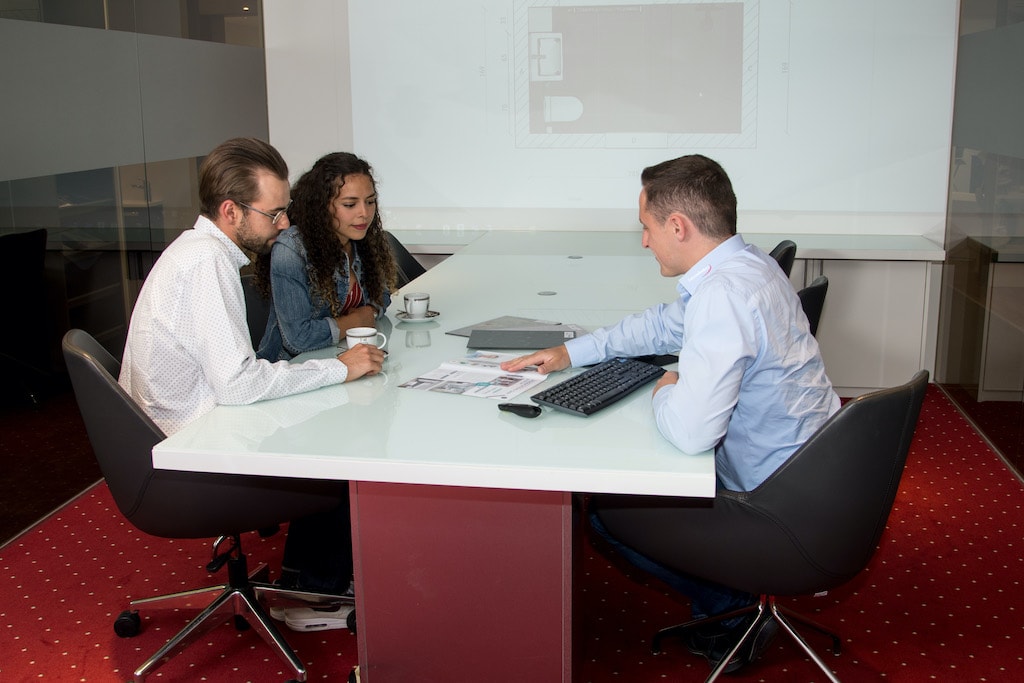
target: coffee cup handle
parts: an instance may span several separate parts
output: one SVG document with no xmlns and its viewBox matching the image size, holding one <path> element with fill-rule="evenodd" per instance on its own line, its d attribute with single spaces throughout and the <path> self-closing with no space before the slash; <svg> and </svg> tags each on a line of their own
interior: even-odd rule
<svg viewBox="0 0 1024 683">
<path fill-rule="evenodd" d="M 377 331 L 377 334 L 381 339 L 380 343 L 378 344 L 378 348 L 382 348 L 386 345 L 387 341 L 387 336 L 382 332 Z"/>
</svg>

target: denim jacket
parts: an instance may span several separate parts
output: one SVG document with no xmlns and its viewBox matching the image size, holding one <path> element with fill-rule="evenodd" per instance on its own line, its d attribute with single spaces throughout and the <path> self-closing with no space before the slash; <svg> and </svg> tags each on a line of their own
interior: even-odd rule
<svg viewBox="0 0 1024 683">
<path fill-rule="evenodd" d="M 289 359 L 300 353 L 338 344 L 340 333 L 327 304 L 311 294 L 310 275 L 306 249 L 295 227 L 291 226 L 280 234 L 273 246 L 271 254 L 271 310 L 257 356 L 272 361 Z M 344 301 L 349 285 L 349 269 L 347 263 L 333 274 L 339 300 Z M 388 291 L 384 291 L 383 306 L 367 301 L 364 289 L 363 299 L 375 308 L 375 318 L 382 318 L 391 299 Z M 354 268 L 358 286 L 362 287 L 362 264 L 358 254 L 354 252 Z"/>
</svg>

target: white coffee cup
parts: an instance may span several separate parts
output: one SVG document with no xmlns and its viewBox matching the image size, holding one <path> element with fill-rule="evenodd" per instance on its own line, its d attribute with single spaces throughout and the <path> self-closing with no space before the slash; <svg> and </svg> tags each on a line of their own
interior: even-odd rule
<svg viewBox="0 0 1024 683">
<path fill-rule="evenodd" d="M 354 327 L 346 330 L 346 342 L 349 349 L 353 348 L 358 344 L 370 344 L 381 348 L 387 343 L 387 336 L 373 327 Z M 378 336 L 380 339 L 378 343 Z"/>
<path fill-rule="evenodd" d="M 404 295 L 405 313 L 411 318 L 424 318 L 428 313 L 430 295 L 426 293 L 410 293 Z"/>
</svg>

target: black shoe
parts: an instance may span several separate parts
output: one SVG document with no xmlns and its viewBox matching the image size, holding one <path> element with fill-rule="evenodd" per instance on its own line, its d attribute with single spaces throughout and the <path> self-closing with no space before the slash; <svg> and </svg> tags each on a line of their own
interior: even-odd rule
<svg viewBox="0 0 1024 683">
<path fill-rule="evenodd" d="M 774 618 L 770 618 L 762 623 L 753 636 L 747 658 L 748 663 L 753 662 L 760 658 L 767 649 L 778 633 L 779 629 L 779 624 Z"/>
<path fill-rule="evenodd" d="M 704 657 L 713 669 L 720 661 L 734 646 L 750 623 L 747 619 L 738 626 L 731 629 L 724 629 L 719 626 L 712 626 L 708 628 L 691 630 L 684 639 L 684 644 L 690 653 Z M 722 673 L 734 673 L 746 665 L 747 659 L 744 655 L 745 647 L 731 658 L 725 667 Z"/>
<path fill-rule="evenodd" d="M 733 674 L 760 658 L 777 635 L 780 626 L 773 617 L 764 620 L 752 635 L 749 643 L 732 656 L 724 668 L 722 673 Z M 710 645 L 703 652 L 709 663 L 714 668 L 729 653 L 750 626 L 756 616 L 745 619 L 738 625 L 725 633 L 710 639 Z M 687 646 L 692 653 L 699 654 L 690 646 L 708 643 L 708 639 L 700 640 L 696 632 L 693 638 L 687 638 Z"/>
</svg>

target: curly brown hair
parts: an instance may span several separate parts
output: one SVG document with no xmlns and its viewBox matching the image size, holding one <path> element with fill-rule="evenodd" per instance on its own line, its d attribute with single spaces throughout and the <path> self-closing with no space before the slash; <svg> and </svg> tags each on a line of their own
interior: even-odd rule
<svg viewBox="0 0 1024 683">
<path fill-rule="evenodd" d="M 302 240 L 311 270 L 311 294 L 330 306 L 332 315 L 341 315 L 343 302 L 339 301 L 334 283 L 334 273 L 345 265 L 344 250 L 334 228 L 330 204 L 341 190 L 348 175 L 366 175 L 376 189 L 371 165 L 352 153 L 337 152 L 322 156 L 292 187 L 292 205 L 288 213 Z M 351 242 L 362 263 L 362 285 L 369 300 L 382 306 L 385 289 L 394 291 L 397 286 L 397 266 L 384 231 L 378 205 L 365 237 Z M 255 267 L 256 283 L 264 296 L 269 296 L 270 284 L 270 255 L 257 256 Z"/>
</svg>

